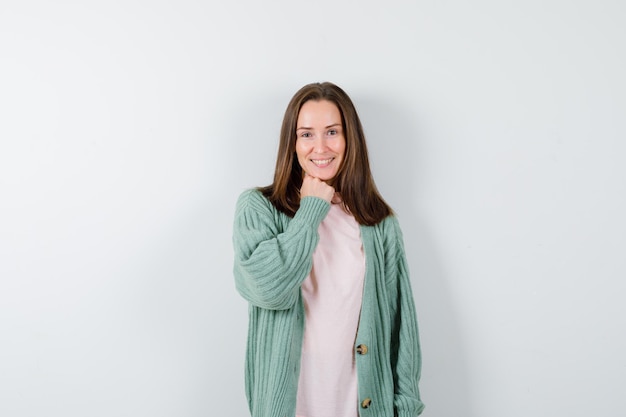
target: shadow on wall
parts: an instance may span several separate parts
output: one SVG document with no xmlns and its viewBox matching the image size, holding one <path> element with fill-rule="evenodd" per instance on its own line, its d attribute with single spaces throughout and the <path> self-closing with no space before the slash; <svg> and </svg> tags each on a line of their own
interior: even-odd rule
<svg viewBox="0 0 626 417">
<path fill-rule="evenodd" d="M 428 156 L 426 152 L 426 139 L 420 133 L 420 124 L 416 109 L 403 108 L 400 103 L 392 103 L 378 97 L 353 97 L 365 129 L 373 172 L 378 187 L 385 198 L 392 206 L 398 216 L 403 232 L 418 316 L 423 360 L 422 377 L 420 386 L 422 398 L 426 406 L 423 416 L 473 416 L 469 396 L 469 371 L 462 333 L 443 264 L 444 260 L 440 258 L 435 233 L 429 225 L 423 205 L 418 199 L 424 194 L 420 180 L 425 174 L 424 166 Z"/>
</svg>

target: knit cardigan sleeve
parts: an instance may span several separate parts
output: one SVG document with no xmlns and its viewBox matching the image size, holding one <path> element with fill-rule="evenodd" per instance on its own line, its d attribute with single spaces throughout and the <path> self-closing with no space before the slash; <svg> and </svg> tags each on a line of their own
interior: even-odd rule
<svg viewBox="0 0 626 417">
<path fill-rule="evenodd" d="M 258 190 L 250 190 L 243 193 L 237 202 L 233 232 L 233 241 L 235 254 L 234 273 L 237 291 L 252 305 L 266 309 L 279 310 L 289 309 L 296 303 L 301 283 L 310 272 L 312 265 L 312 255 L 319 239 L 317 228 L 328 212 L 331 204 L 317 197 L 305 197 L 301 199 L 300 208 L 282 231 L 282 222 L 278 219 L 281 215 Z"/>
<path fill-rule="evenodd" d="M 416 313 L 402 235 L 399 225 L 395 217 L 390 217 L 388 227 L 392 228 L 391 240 L 387 242 L 388 251 L 386 259 L 386 276 L 389 281 L 388 284 L 392 317 L 391 354 L 391 363 L 394 379 L 394 409 L 397 417 L 416 417 L 423 411 L 424 405 L 421 400 L 418 386 L 421 374 L 421 352 Z"/>
</svg>

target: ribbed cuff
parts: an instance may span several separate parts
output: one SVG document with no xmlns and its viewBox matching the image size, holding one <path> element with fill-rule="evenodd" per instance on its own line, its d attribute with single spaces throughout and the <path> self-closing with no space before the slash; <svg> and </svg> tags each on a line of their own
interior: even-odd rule
<svg viewBox="0 0 626 417">
<path fill-rule="evenodd" d="M 301 199 L 299 208 L 294 216 L 294 220 L 302 221 L 315 227 L 317 227 L 326 216 L 330 208 L 330 203 L 318 197 L 307 196 Z"/>
<path fill-rule="evenodd" d="M 410 410 L 396 410 L 396 416 L 399 417 L 416 417 L 420 415 L 423 411 L 424 407 L 423 402 L 418 409 L 409 411 Z"/>
</svg>

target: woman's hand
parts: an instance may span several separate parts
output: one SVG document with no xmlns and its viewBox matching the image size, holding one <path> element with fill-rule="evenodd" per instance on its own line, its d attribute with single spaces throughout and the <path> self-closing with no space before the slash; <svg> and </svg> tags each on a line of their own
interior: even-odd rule
<svg viewBox="0 0 626 417">
<path fill-rule="evenodd" d="M 317 178 L 313 177 L 308 174 L 305 174 L 300 192 L 300 196 L 301 198 L 309 196 L 317 197 L 321 198 L 330 203 L 335 193 L 335 189 L 323 181 Z"/>
</svg>

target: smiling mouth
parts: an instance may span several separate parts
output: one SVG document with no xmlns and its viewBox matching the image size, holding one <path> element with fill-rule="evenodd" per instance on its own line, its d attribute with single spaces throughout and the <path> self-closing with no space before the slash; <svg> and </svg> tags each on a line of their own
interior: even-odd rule
<svg viewBox="0 0 626 417">
<path fill-rule="evenodd" d="M 311 160 L 312 163 L 319 167 L 322 167 L 327 165 L 335 159 L 336 158 L 328 158 L 330 159 L 318 160 Z"/>
</svg>

